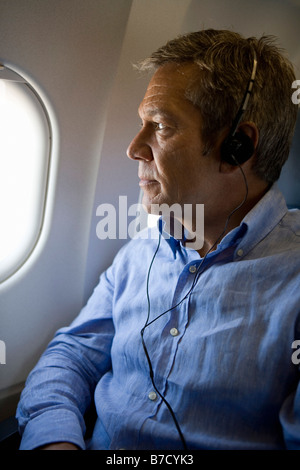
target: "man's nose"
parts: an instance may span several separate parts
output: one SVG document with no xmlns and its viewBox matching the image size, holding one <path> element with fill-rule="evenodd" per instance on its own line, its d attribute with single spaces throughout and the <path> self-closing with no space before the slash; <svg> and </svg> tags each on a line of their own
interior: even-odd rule
<svg viewBox="0 0 300 470">
<path fill-rule="evenodd" d="M 140 160 L 151 161 L 153 158 L 152 151 L 150 146 L 147 142 L 146 137 L 144 134 L 144 130 L 142 129 L 135 137 L 131 142 L 128 147 L 127 152 L 127 156 L 131 159 L 136 160 Z"/>
</svg>

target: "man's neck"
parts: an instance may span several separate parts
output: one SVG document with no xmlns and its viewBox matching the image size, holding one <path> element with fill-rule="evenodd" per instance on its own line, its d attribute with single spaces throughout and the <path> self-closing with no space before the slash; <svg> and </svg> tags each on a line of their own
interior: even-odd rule
<svg viewBox="0 0 300 470">
<path fill-rule="evenodd" d="M 232 204 L 232 208 L 226 212 L 220 212 L 217 216 L 215 213 L 214 217 L 210 217 L 209 214 L 204 217 L 204 235 L 203 246 L 197 250 L 201 257 L 204 257 L 210 250 L 214 251 L 220 242 L 230 231 L 239 226 L 244 218 L 265 194 L 270 187 L 265 183 L 254 195 L 248 193 L 247 199 L 244 203 Z"/>
</svg>

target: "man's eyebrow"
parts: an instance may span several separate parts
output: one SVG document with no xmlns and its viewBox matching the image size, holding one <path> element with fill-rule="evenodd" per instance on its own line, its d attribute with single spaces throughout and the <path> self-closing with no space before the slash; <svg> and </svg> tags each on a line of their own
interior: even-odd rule
<svg viewBox="0 0 300 470">
<path fill-rule="evenodd" d="M 176 116 L 169 110 L 157 107 L 150 107 L 144 106 L 146 107 L 140 107 L 139 110 L 139 115 L 143 114 L 144 115 L 150 117 L 156 116 L 160 116 L 165 118 L 175 120 L 175 118 Z"/>
</svg>

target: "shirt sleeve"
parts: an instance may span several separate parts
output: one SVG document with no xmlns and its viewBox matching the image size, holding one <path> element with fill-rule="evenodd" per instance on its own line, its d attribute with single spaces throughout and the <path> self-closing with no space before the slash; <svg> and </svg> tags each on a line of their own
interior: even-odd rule
<svg viewBox="0 0 300 470">
<path fill-rule="evenodd" d="M 101 276 L 99 283 L 87 304 L 69 327 L 63 328 L 58 331 L 35 367 L 29 375 L 18 406 L 16 415 L 19 422 L 19 427 L 22 437 L 20 449 L 33 449 L 54 442 L 70 442 L 83 449 L 85 445 L 84 441 L 85 425 L 83 416 L 90 403 L 96 385 L 100 379 L 111 367 L 110 351 L 114 332 L 112 317 L 113 281 L 113 266 Z"/>
</svg>

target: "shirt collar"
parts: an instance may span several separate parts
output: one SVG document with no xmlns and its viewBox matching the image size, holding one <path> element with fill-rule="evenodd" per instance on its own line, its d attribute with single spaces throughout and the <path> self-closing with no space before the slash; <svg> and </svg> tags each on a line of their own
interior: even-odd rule
<svg viewBox="0 0 300 470">
<path fill-rule="evenodd" d="M 216 251 L 220 251 L 236 244 L 236 252 L 241 249 L 244 255 L 253 249 L 255 245 L 261 241 L 279 222 L 288 210 L 283 196 L 276 183 L 274 183 L 264 196 L 260 200 L 248 213 L 241 222 L 240 226 L 229 232 L 220 242 Z M 177 251 L 181 250 L 185 237 L 184 229 L 182 229 L 182 238 L 174 238 L 168 230 L 169 224 L 161 216 L 158 221 L 158 228 L 160 233 L 170 247 L 175 259 Z"/>
<path fill-rule="evenodd" d="M 255 206 L 248 213 L 242 221 L 241 224 L 246 224 L 247 228 L 247 232 L 239 244 L 239 250 L 243 250 L 243 256 L 250 251 L 264 238 L 269 234 L 280 221 L 286 213 L 288 209 L 284 198 L 276 183 L 274 183 L 271 187 Z"/>
<path fill-rule="evenodd" d="M 170 223 L 165 219 L 161 216 L 158 220 L 157 225 L 158 223 L 158 228 L 159 232 L 161 235 L 165 240 L 171 249 L 174 256 L 174 258 L 176 258 L 176 254 L 179 249 L 180 251 L 181 243 L 182 240 L 183 242 L 184 234 L 183 226 L 181 231 L 182 235 L 182 238 L 174 238 L 170 233 Z"/>
</svg>

